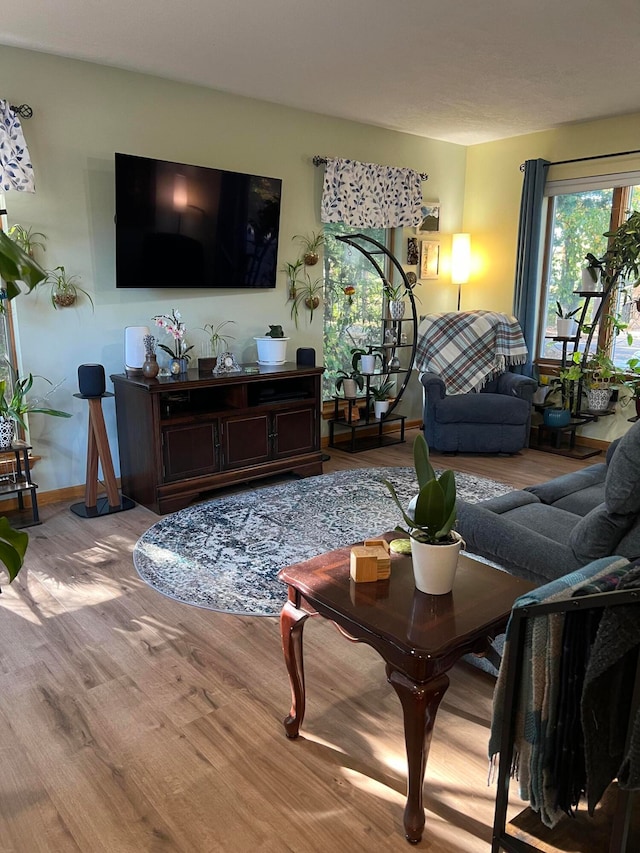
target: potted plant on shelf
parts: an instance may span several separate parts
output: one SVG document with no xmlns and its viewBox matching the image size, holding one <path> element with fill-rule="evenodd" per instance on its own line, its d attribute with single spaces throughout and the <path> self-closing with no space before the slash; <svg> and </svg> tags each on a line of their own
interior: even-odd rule
<svg viewBox="0 0 640 853">
<path fill-rule="evenodd" d="M 155 324 L 173 338 L 174 342 L 173 348 L 163 344 L 157 345 L 170 356 L 169 370 L 172 375 L 176 376 L 187 372 L 189 362 L 191 357 L 189 353 L 193 349 L 193 345 L 187 345 L 185 338 L 186 328 L 180 312 L 174 308 L 171 314 L 156 315 L 152 318 Z"/>
<path fill-rule="evenodd" d="M 356 367 L 350 372 L 339 370 L 336 375 L 335 386 L 338 393 L 343 390 L 345 399 L 356 399 L 358 391 L 362 392 L 364 385 L 364 378 Z"/>
<path fill-rule="evenodd" d="M 415 438 L 413 447 L 415 468 L 420 490 L 405 511 L 391 482 L 386 479 L 382 480 L 400 511 L 407 527 L 410 541 L 415 584 L 420 591 L 437 595 L 449 593 L 453 586 L 460 548 L 463 543 L 459 534 L 453 530 L 456 519 L 456 487 L 454 473 L 450 470 L 444 471 L 438 478 L 429 461 L 429 449 L 423 434 L 419 433 Z"/>
<path fill-rule="evenodd" d="M 592 253 L 587 253 L 585 259 L 588 265 L 582 269 L 581 276 L 582 290 L 593 292 L 595 288 L 599 286 L 601 276 L 604 266 L 604 261 L 595 257 Z"/>
<path fill-rule="evenodd" d="M 290 298 L 292 302 L 291 312 L 291 316 L 294 321 L 297 329 L 299 316 L 299 308 L 303 304 L 309 309 L 310 313 L 309 322 L 312 322 L 315 309 L 318 309 L 323 292 L 323 282 L 322 278 L 312 280 L 307 273 L 305 279 L 302 283 L 298 282 L 296 287 L 295 296 Z"/>
<path fill-rule="evenodd" d="M 565 338 L 574 338 L 577 332 L 577 321 L 574 319 L 576 314 L 580 311 L 580 306 L 572 310 L 564 309 L 560 302 L 556 300 L 557 330 L 557 336 Z"/>
<path fill-rule="evenodd" d="M 626 405 L 630 400 L 634 400 L 636 416 L 640 418 L 640 358 L 637 354 L 627 360 L 625 367 L 625 376 L 622 383 L 623 387 L 630 391 L 630 395 L 622 405 Z"/>
<path fill-rule="evenodd" d="M 373 399 L 374 411 L 374 415 L 376 419 L 381 419 L 387 413 L 395 386 L 395 382 L 389 379 L 378 385 L 372 385 L 370 389 L 371 395 Z"/>
<path fill-rule="evenodd" d="M 319 258 L 318 249 L 324 244 L 324 234 L 312 232 L 311 236 L 303 235 L 295 235 L 293 239 L 301 242 L 303 254 L 302 259 L 305 266 L 312 266 L 318 263 Z"/>
<path fill-rule="evenodd" d="M 400 320 L 404 317 L 405 309 L 405 305 L 403 297 L 406 291 L 404 283 L 396 286 L 390 281 L 384 278 L 383 285 L 388 304 L 389 315 L 392 320 Z"/>
<path fill-rule="evenodd" d="M 281 325 L 269 325 L 269 330 L 262 336 L 255 336 L 254 339 L 256 341 L 258 353 L 258 363 L 265 365 L 280 365 L 286 363 L 286 350 L 289 337 L 285 336 L 283 329 Z"/>
<path fill-rule="evenodd" d="M 585 386 L 587 393 L 587 407 L 589 412 L 602 412 L 607 411 L 614 386 L 624 382 L 624 374 L 602 350 L 598 349 L 594 354 L 590 356 L 583 367 Z"/>
<path fill-rule="evenodd" d="M 4 232 L 0 229 L 0 277 L 4 282 L 4 298 L 11 300 L 22 292 L 17 282 L 24 282 L 29 292 L 45 280 L 47 273 L 42 267 L 13 240 Z"/>
<path fill-rule="evenodd" d="M 358 370 L 363 374 L 368 375 L 373 375 L 375 371 L 375 363 L 378 358 L 382 367 L 383 360 L 381 353 L 370 347 L 366 350 L 358 347 L 350 350 L 352 357 L 352 365 L 353 369 Z"/>
<path fill-rule="evenodd" d="M 27 396 L 32 388 L 35 377 L 30 373 L 26 378 L 20 379 L 16 373 L 11 384 L 6 380 L 0 380 L 0 447 L 4 448 L 10 446 L 14 436 L 16 423 L 26 430 L 25 414 L 33 413 L 39 413 L 51 416 L 67 418 L 72 417 L 71 413 L 47 407 L 38 399 L 28 400 Z M 51 385 L 51 381 L 43 377 L 38 377 Z M 53 386 L 45 398 L 55 390 L 57 386 Z"/>
<path fill-rule="evenodd" d="M 57 266 L 52 270 L 48 270 L 43 285 L 49 285 L 51 289 L 50 298 L 54 309 L 72 306 L 76 301 L 79 293 L 84 294 L 89 300 L 94 309 L 94 304 L 92 298 L 89 293 L 78 284 L 79 276 L 75 275 L 69 275 L 63 266 Z"/>
<path fill-rule="evenodd" d="M 227 350 L 229 346 L 229 341 L 236 339 L 227 333 L 223 335 L 222 331 L 226 325 L 235 325 L 235 321 L 228 321 L 223 321 L 217 325 L 207 323 L 201 330 L 208 334 L 207 349 L 207 354 L 198 359 L 198 368 L 200 371 L 207 372 L 211 370 L 216 366 L 218 356 L 221 350 Z"/>
</svg>

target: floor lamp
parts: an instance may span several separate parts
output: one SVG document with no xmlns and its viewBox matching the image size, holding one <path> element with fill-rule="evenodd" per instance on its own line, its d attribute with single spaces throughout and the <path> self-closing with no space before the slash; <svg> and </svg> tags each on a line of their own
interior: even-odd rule
<svg viewBox="0 0 640 853">
<path fill-rule="evenodd" d="M 452 235 L 451 264 L 451 282 L 458 285 L 458 293 L 457 310 L 460 311 L 461 299 L 461 285 L 467 283 L 469 279 L 470 271 L 471 252 L 470 247 L 470 233 L 457 233 Z"/>
</svg>

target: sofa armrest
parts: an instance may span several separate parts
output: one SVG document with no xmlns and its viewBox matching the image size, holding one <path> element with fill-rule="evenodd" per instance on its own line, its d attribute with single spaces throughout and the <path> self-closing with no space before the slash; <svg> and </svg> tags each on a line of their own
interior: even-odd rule
<svg viewBox="0 0 640 853">
<path fill-rule="evenodd" d="M 501 394 L 516 396 L 531 402 L 534 393 L 538 386 L 537 380 L 516 373 L 506 372 L 498 377 L 497 392 Z"/>
<path fill-rule="evenodd" d="M 440 375 L 434 373 L 426 372 L 421 374 L 420 375 L 420 380 L 424 388 L 425 398 L 434 401 L 446 398 L 446 386 Z"/>
</svg>

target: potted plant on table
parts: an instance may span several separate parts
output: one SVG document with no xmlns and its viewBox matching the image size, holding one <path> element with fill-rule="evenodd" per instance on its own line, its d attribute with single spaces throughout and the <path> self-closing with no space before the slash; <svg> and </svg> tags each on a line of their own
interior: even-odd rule
<svg viewBox="0 0 640 853">
<path fill-rule="evenodd" d="M 217 325 L 211 324 L 207 324 L 201 329 L 208 334 L 207 351 L 207 355 L 198 359 L 198 367 L 200 371 L 211 371 L 216 365 L 218 356 L 222 350 L 227 350 L 229 346 L 229 341 L 236 339 L 227 333 L 223 334 L 222 331 L 226 325 L 235 325 L 235 321 L 223 321 Z"/>
<path fill-rule="evenodd" d="M 253 337 L 257 344 L 258 356 L 258 363 L 265 365 L 280 365 L 286 363 L 286 350 L 289 337 L 285 336 L 282 326 L 269 324 L 269 329 L 264 335 Z"/>
<path fill-rule="evenodd" d="M 176 376 L 187 372 L 189 362 L 191 357 L 189 353 L 193 349 L 193 345 L 187 345 L 185 340 L 186 328 L 180 312 L 174 308 L 171 314 L 156 315 L 152 319 L 159 328 L 171 335 L 174 341 L 173 348 L 163 344 L 157 346 L 170 356 L 170 364 L 169 369 L 172 375 Z"/>
<path fill-rule="evenodd" d="M 420 591 L 436 595 L 449 593 L 453 586 L 460 548 L 463 542 L 459 534 L 453 530 L 456 519 L 456 487 L 454 473 L 450 470 L 444 471 L 438 478 L 430 463 L 428 446 L 423 434 L 419 433 L 415 438 L 413 448 L 415 469 L 420 490 L 405 511 L 391 482 L 386 479 L 382 480 L 400 511 L 407 527 L 410 541 L 415 584 Z M 397 530 L 405 530 L 399 526 Z"/>
</svg>

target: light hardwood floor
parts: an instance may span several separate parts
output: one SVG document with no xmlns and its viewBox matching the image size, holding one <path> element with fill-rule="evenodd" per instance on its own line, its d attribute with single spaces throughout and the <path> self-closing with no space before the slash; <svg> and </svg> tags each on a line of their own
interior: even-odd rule
<svg viewBox="0 0 640 853">
<path fill-rule="evenodd" d="M 382 662 L 371 648 L 346 642 L 327 622 L 311 620 L 305 632 L 308 707 L 301 738 L 287 741 L 281 722 L 291 702 L 276 618 L 235 617 L 186 606 L 162 596 L 138 579 L 130 558 L 136 539 L 159 518 L 142 507 L 106 518 L 83 520 L 69 512 L 68 505 L 53 504 L 42 507 L 43 524 L 32 529 L 25 570 L 0 596 L 0 853 L 78 853 L 295 851 L 403 851 L 402 816 L 405 792 L 405 760 L 400 705 L 385 678 Z M 419 849 L 440 853 L 479 853 L 489 850 L 495 789 L 487 786 L 487 749 L 492 683 L 488 677 L 462 664 L 451 672 L 451 685 L 438 714 L 426 778 L 427 827 Z M 522 486 L 579 467 L 581 463 L 531 450 L 512 458 L 434 457 L 436 467 L 452 467 Z M 333 451 L 324 471 L 371 465 L 411 465 L 411 432 L 407 445 L 354 455 Z"/>
</svg>

